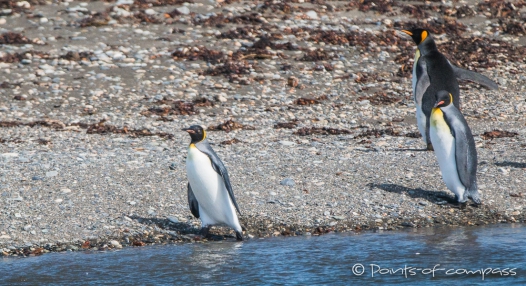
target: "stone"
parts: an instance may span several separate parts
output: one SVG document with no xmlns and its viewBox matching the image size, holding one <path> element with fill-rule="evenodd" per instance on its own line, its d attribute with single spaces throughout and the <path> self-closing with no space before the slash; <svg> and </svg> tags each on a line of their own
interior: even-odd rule
<svg viewBox="0 0 526 286">
<path fill-rule="evenodd" d="M 56 171 L 48 171 L 50 172 L 46 172 L 46 177 L 53 177 L 58 175 L 58 172 Z"/>
<path fill-rule="evenodd" d="M 118 249 L 122 248 L 122 246 L 119 242 L 115 240 L 112 240 L 108 243 L 115 248 L 120 248 Z"/>
<path fill-rule="evenodd" d="M 287 178 L 283 179 L 280 183 L 280 185 L 288 186 L 293 187 L 295 186 L 295 183 L 293 179 L 289 178 Z"/>
<path fill-rule="evenodd" d="M 11 158 L 13 157 L 17 157 L 20 155 L 17 153 L 4 153 L 0 155 L 0 156 L 8 158 L 11 157 Z"/>
<path fill-rule="evenodd" d="M 124 5 L 132 5 L 134 2 L 134 0 L 118 0 L 115 4 L 115 6 Z"/>
<path fill-rule="evenodd" d="M 317 14 L 314 10 L 311 10 L 305 13 L 305 15 L 311 19 L 314 19 L 315 20 L 319 18 Z"/>
<path fill-rule="evenodd" d="M 179 219 L 177 217 L 173 216 L 168 216 L 167 219 L 172 223 L 179 223 Z"/>
<path fill-rule="evenodd" d="M 296 143 L 291 141 L 287 141 L 283 140 L 284 141 L 279 141 L 279 143 L 285 146 L 292 146 L 296 145 Z"/>
<path fill-rule="evenodd" d="M 190 11 L 188 7 L 184 6 L 176 8 L 177 11 L 184 15 L 186 15 L 190 14 Z"/>
<path fill-rule="evenodd" d="M 144 13 L 148 15 L 155 15 L 157 12 L 155 10 L 151 9 L 148 9 L 144 10 Z"/>
</svg>

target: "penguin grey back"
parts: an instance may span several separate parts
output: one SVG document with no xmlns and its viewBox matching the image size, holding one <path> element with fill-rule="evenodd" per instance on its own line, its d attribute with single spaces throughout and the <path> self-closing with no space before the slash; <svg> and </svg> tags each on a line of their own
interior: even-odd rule
<svg viewBox="0 0 526 286">
<path fill-rule="evenodd" d="M 471 131 L 464 117 L 458 109 L 452 105 L 442 108 L 445 120 L 450 127 L 452 134 L 455 138 L 455 153 L 457 169 L 459 176 L 459 178 L 470 194 L 474 191 L 476 192 L 477 188 L 476 180 L 477 162 L 477 154 L 474 139 Z"/>
<path fill-rule="evenodd" d="M 226 168 L 223 163 L 211 147 L 207 139 L 205 139 L 199 142 L 194 143 L 197 149 L 205 154 L 210 158 L 213 168 L 223 179 L 229 195 L 238 213 L 241 215 L 240 210 L 236 201 L 230 181 L 228 172 Z"/>
</svg>

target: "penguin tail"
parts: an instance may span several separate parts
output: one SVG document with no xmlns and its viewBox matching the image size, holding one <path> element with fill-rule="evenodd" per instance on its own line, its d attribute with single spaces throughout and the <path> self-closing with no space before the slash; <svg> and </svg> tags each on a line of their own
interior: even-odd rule
<svg viewBox="0 0 526 286">
<path fill-rule="evenodd" d="M 482 203 L 480 198 L 478 194 L 478 193 L 478 192 L 474 194 L 476 195 L 470 195 L 470 197 L 472 200 L 476 205 L 481 205 Z"/>
<path fill-rule="evenodd" d="M 434 151 L 434 149 L 432 143 L 427 143 L 426 150 L 429 151 Z"/>
<path fill-rule="evenodd" d="M 475 204 L 479 205 L 482 203 L 481 201 L 479 192 L 478 192 L 475 184 L 475 188 L 472 188 L 468 190 L 467 194 L 468 198 L 470 198 Z"/>
</svg>

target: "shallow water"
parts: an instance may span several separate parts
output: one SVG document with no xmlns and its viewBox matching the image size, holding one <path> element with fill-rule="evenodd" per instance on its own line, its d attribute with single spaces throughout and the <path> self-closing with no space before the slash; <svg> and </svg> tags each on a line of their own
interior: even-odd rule
<svg viewBox="0 0 526 286">
<path fill-rule="evenodd" d="M 395 232 L 334 234 L 312 237 L 255 239 L 241 243 L 230 241 L 164 246 L 129 248 L 118 251 L 52 253 L 37 257 L 0 259 L 0 285 L 31 285 L 40 284 L 69 285 L 77 284 L 90 285 L 138 285 L 239 283 L 248 284 L 348 284 L 352 282 L 359 284 L 377 283 L 386 284 L 451 284 L 460 281 L 472 285 L 491 283 L 499 285 L 526 285 L 526 226 L 518 224 L 484 227 L 456 228 L 436 228 Z M 434 275 L 431 270 L 436 264 Z M 465 274 L 468 270 L 476 273 Z"/>
</svg>

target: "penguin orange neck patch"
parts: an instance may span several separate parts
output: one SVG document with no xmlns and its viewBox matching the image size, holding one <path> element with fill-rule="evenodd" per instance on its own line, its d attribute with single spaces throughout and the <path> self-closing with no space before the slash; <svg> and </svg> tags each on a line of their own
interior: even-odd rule
<svg viewBox="0 0 526 286">
<path fill-rule="evenodd" d="M 426 31 L 422 31 L 421 36 L 421 42 L 423 42 L 428 36 L 428 32 Z"/>
</svg>

